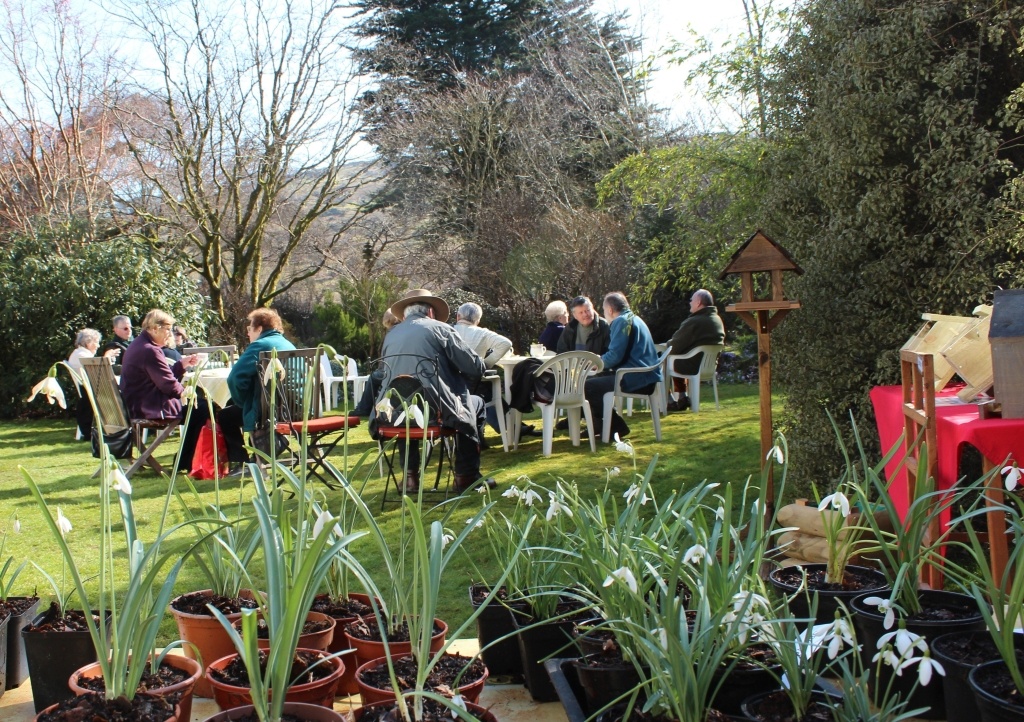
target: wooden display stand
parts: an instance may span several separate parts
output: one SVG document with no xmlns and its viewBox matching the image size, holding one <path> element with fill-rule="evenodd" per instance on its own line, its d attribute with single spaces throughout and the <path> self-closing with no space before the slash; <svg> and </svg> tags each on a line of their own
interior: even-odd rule
<svg viewBox="0 0 1024 722">
<path fill-rule="evenodd" d="M 972 401 L 980 394 L 985 393 L 992 388 L 994 379 L 991 347 L 989 343 L 989 334 L 992 306 L 980 306 L 974 310 L 977 318 L 971 320 L 941 351 L 942 357 L 967 385 L 957 395 L 960 400 L 966 402 Z M 941 386 L 936 386 L 936 390 L 941 390 Z"/>
<path fill-rule="evenodd" d="M 935 391 L 939 391 L 951 381 L 957 371 L 939 354 L 951 342 L 968 326 L 977 320 L 967 316 L 957 316 L 923 313 L 921 317 L 924 323 L 912 337 L 900 349 L 925 354 L 931 354 L 934 358 Z"/>
<path fill-rule="evenodd" d="M 790 311 L 800 308 L 800 301 L 785 299 L 782 281 L 782 272 L 804 273 L 787 251 L 758 229 L 733 255 L 720 276 L 721 280 L 734 273 L 741 276 L 741 302 L 727 306 L 726 311 L 735 313 L 756 332 L 758 341 L 758 359 L 761 436 L 761 464 L 767 464 L 767 456 L 773 445 L 773 433 L 771 399 L 771 356 L 770 333 Z M 756 298 L 755 293 L 755 274 L 770 274 L 768 298 Z M 769 519 L 774 513 L 775 501 L 773 478 L 769 469 L 766 514 Z"/>
</svg>

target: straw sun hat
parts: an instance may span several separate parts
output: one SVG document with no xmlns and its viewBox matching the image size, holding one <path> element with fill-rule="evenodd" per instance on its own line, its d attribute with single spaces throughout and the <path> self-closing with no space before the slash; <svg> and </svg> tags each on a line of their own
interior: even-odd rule
<svg viewBox="0 0 1024 722">
<path fill-rule="evenodd" d="M 448 304 L 442 298 L 435 296 L 427 289 L 414 289 L 409 291 L 399 300 L 393 303 L 390 310 L 398 319 L 404 318 L 404 311 L 411 304 L 426 304 L 433 308 L 435 315 L 435 319 L 441 322 L 446 322 L 451 314 Z"/>
</svg>

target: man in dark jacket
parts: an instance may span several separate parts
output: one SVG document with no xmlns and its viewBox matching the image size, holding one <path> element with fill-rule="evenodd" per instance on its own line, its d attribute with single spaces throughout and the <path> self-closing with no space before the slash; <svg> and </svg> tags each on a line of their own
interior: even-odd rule
<svg viewBox="0 0 1024 722">
<path fill-rule="evenodd" d="M 396 377 L 403 375 L 415 377 L 420 383 L 433 416 L 435 410 L 439 411 L 441 425 L 456 430 L 454 469 L 456 491 L 461 493 L 481 483 L 494 487 L 493 478 L 482 481 L 478 429 L 483 419 L 484 402 L 481 398 L 470 394 L 469 389 L 474 388 L 486 370 L 482 360 L 446 322 L 450 314 L 447 302 L 424 289 L 415 289 L 393 304 L 390 311 L 403 321 L 388 332 L 383 342 L 382 359 L 387 368 L 387 375 L 377 402 L 376 412 L 380 414 L 388 387 Z M 414 442 L 407 445 L 400 443 L 399 448 L 406 469 L 405 491 L 411 494 L 419 487 L 420 449 Z M 391 415 L 399 416 L 396 408 Z"/>
<path fill-rule="evenodd" d="M 573 318 L 565 327 L 557 345 L 557 353 L 563 353 L 569 351 L 587 351 L 600 355 L 604 354 L 608 349 L 610 340 L 609 323 L 598 315 L 590 299 L 584 296 L 580 296 L 573 299 L 569 305 L 569 310 Z"/>
<path fill-rule="evenodd" d="M 725 334 L 724 325 L 717 312 L 711 293 L 703 288 L 693 292 L 690 301 L 690 314 L 683 322 L 670 341 L 672 355 L 684 354 L 695 347 L 705 345 L 720 345 L 724 343 Z M 703 357 L 703 352 L 688 359 L 675 361 L 673 369 L 676 373 L 690 375 L 698 373 Z M 679 401 L 669 401 L 668 410 L 684 410 L 689 408 L 689 399 L 683 388 L 683 379 L 672 379 L 676 385 L 675 390 L 680 393 Z"/>
</svg>

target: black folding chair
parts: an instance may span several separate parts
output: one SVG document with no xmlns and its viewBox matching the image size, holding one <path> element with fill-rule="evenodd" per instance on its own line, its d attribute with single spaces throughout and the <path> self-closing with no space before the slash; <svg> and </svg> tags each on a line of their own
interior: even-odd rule
<svg viewBox="0 0 1024 722">
<path fill-rule="evenodd" d="M 281 366 L 272 376 L 267 369 L 271 366 L 272 352 L 260 353 L 260 371 L 263 387 L 261 419 L 265 428 L 272 422 L 274 431 L 295 438 L 301 444 L 305 433 L 308 471 L 331 489 L 341 489 L 326 473 L 325 461 L 347 431 L 360 423 L 359 416 L 321 416 L 321 378 L 317 364 L 316 349 L 302 349 L 293 351 L 280 351 L 275 355 Z M 312 372 L 312 385 L 308 418 L 305 417 L 304 397 L 307 380 Z"/>
</svg>

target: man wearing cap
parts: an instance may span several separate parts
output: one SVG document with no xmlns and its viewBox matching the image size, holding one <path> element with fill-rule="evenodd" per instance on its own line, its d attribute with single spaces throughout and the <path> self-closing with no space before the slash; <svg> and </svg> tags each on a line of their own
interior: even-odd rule
<svg viewBox="0 0 1024 722">
<path fill-rule="evenodd" d="M 493 479 L 481 480 L 478 428 L 482 422 L 484 405 L 482 398 L 469 394 L 469 388 L 475 387 L 485 370 L 482 360 L 446 322 L 450 312 L 446 302 L 425 289 L 415 289 L 393 304 L 390 311 L 402 321 L 388 332 L 383 342 L 382 359 L 387 368 L 388 378 L 377 401 L 381 402 L 391 381 L 402 375 L 413 376 L 422 384 L 427 401 L 432 409 L 439 409 L 441 425 L 456 430 L 454 469 L 456 491 L 461 493 L 481 483 L 495 486 Z M 406 493 L 416 492 L 419 485 L 420 451 L 416 444 L 406 446 L 399 441 L 399 450 L 406 473 L 405 488 Z"/>
</svg>

